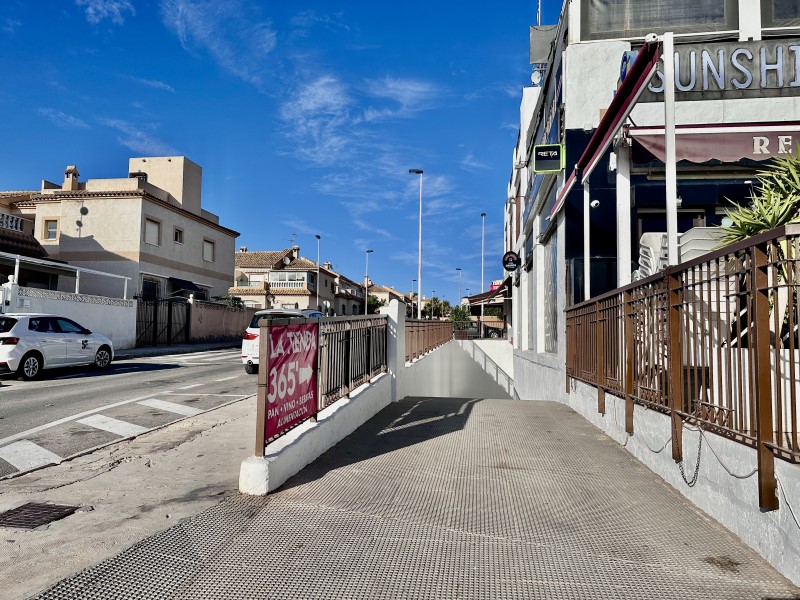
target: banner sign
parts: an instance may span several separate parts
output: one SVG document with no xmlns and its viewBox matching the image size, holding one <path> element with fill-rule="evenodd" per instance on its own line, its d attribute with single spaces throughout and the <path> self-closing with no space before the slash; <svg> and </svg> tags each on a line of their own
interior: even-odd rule
<svg viewBox="0 0 800 600">
<path fill-rule="evenodd" d="M 318 325 L 314 323 L 272 326 L 269 331 L 266 383 L 266 425 L 265 438 L 268 440 L 289 429 L 317 413 L 318 392 L 317 381 Z"/>
<path fill-rule="evenodd" d="M 505 253 L 502 260 L 504 269 L 510 272 L 514 271 L 518 269 L 520 265 L 520 259 L 518 254 L 512 251 L 510 251 Z"/>
</svg>

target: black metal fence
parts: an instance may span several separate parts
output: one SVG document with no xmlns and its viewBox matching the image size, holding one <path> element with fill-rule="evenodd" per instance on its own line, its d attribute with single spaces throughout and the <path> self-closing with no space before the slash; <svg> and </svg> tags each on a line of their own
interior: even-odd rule
<svg viewBox="0 0 800 600">
<path fill-rule="evenodd" d="M 153 346 L 163 344 L 188 343 L 190 338 L 189 323 L 190 304 L 184 299 L 159 299 L 151 300 L 137 299 L 137 312 L 136 347 Z"/>
</svg>

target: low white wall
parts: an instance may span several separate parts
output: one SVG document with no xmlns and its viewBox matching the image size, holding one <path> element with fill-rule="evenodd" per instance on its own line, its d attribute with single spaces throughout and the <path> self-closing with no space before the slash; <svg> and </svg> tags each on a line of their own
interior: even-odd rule
<svg viewBox="0 0 800 600">
<path fill-rule="evenodd" d="M 72 319 L 91 330 L 104 335 L 112 340 L 115 351 L 134 347 L 136 339 L 136 304 L 134 300 L 62 292 L 58 291 L 29 288 L 6 284 L 9 295 L 9 305 L 4 307 L 4 312 L 33 313 L 46 313 L 59 315 Z"/>
<path fill-rule="evenodd" d="M 400 385 L 400 397 L 444 397 L 467 398 L 510 398 L 510 394 L 494 381 L 487 374 L 457 342 L 451 341 L 437 348 L 413 363 L 407 363 Z"/>
<path fill-rule="evenodd" d="M 246 459 L 242 464 L 240 472 L 240 492 L 253 495 L 262 495 L 277 489 L 290 478 L 351 433 L 392 402 L 391 381 L 388 374 L 383 374 L 352 392 L 348 398 L 341 399 L 318 414 L 317 422 L 307 422 L 267 445 L 264 458 L 253 457 Z"/>
<path fill-rule="evenodd" d="M 521 398 L 554 400 L 566 404 L 603 431 L 693 503 L 736 535 L 773 565 L 780 572 L 796 584 L 800 583 L 800 466 L 776 459 L 776 473 L 779 483 L 778 495 L 780 506 L 779 510 L 764 512 L 759 510 L 755 450 L 710 432 L 703 432 L 699 471 L 695 485 L 688 486 L 671 454 L 671 421 L 668 416 L 638 405 L 634 405 L 634 434 L 630 436 L 624 430 L 625 400 L 606 393 L 606 414 L 597 413 L 597 392 L 596 387 L 572 380 L 570 394 L 566 393 L 565 368 L 557 369 L 546 358 L 539 364 L 531 354 L 516 352 L 515 358 L 516 387 Z M 688 480 L 694 475 L 701 434 L 696 428 L 684 426 L 683 439 L 684 469 Z"/>
<path fill-rule="evenodd" d="M 478 339 L 474 340 L 469 340 L 489 357 L 493 363 L 494 363 L 508 375 L 513 378 L 514 372 L 513 364 L 514 358 L 514 351 L 513 346 L 508 340 L 502 339 Z"/>
<path fill-rule="evenodd" d="M 495 358 L 505 359 L 507 369 L 508 364 L 513 358 L 513 349 L 505 340 L 493 341 L 462 340 L 457 342 L 460 347 L 479 365 L 482 370 L 512 398 L 519 399 L 515 390 L 513 377 L 509 374 L 510 370 L 506 370 L 496 362 Z M 508 357 L 498 352 L 498 343 L 508 347 Z M 490 351 L 494 351 L 491 356 L 486 350 L 487 346 Z M 503 348 L 501 352 L 506 352 Z"/>
</svg>

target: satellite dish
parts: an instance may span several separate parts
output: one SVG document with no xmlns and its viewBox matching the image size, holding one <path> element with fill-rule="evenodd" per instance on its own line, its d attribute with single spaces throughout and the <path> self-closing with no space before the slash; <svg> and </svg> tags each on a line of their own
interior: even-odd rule
<svg viewBox="0 0 800 600">
<path fill-rule="evenodd" d="M 283 258 L 283 264 L 287 266 L 291 263 L 291 259 L 287 256 L 286 256 L 284 257 Z"/>
<path fill-rule="evenodd" d="M 533 70 L 531 77 L 531 81 L 534 85 L 538 85 L 541 83 L 542 79 L 542 75 L 541 71 L 537 70 L 535 70 L 534 72 Z"/>
</svg>

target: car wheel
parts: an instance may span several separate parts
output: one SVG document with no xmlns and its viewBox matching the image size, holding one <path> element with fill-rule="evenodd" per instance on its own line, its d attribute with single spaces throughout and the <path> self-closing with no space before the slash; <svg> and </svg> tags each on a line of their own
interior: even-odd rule
<svg viewBox="0 0 800 600">
<path fill-rule="evenodd" d="M 258 365 L 252 364 L 245 364 L 244 367 L 246 373 L 251 375 L 259 373 L 258 372 Z"/>
<path fill-rule="evenodd" d="M 111 353 L 110 349 L 106 346 L 102 346 L 97 352 L 95 356 L 94 362 L 94 366 L 98 369 L 104 369 L 108 367 L 111 362 Z"/>
<path fill-rule="evenodd" d="M 499 333 L 496 331 L 491 331 L 490 334 L 490 338 L 499 338 Z"/>
<path fill-rule="evenodd" d="M 37 378 L 40 376 L 43 365 L 41 355 L 35 352 L 30 353 L 25 355 L 20 363 L 18 370 L 18 374 L 25 380 L 32 380 Z"/>
</svg>

